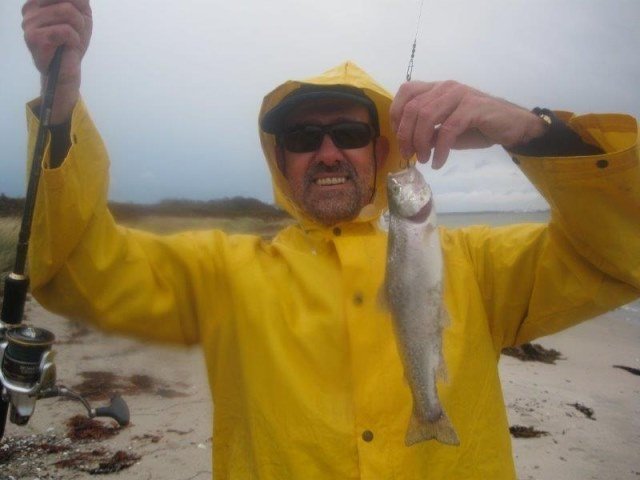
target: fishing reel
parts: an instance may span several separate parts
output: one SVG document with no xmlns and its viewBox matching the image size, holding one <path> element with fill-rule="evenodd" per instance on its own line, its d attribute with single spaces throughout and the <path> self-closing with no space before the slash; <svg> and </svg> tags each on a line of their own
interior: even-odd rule
<svg viewBox="0 0 640 480">
<path fill-rule="evenodd" d="M 72 390 L 62 385 L 56 385 L 56 367 L 54 362 L 55 352 L 51 349 L 56 337 L 48 330 L 21 324 L 14 326 L 3 322 L 0 332 L 0 440 L 3 436 L 7 413 L 11 422 L 21 426 L 26 425 L 33 414 L 37 400 L 45 398 L 64 397 L 79 401 L 86 408 L 89 418 L 100 417 L 108 417 L 114 419 L 121 427 L 129 423 L 129 412 L 127 404 L 118 394 L 112 397 L 110 404 L 104 407 L 92 408 L 86 399 Z"/>
</svg>

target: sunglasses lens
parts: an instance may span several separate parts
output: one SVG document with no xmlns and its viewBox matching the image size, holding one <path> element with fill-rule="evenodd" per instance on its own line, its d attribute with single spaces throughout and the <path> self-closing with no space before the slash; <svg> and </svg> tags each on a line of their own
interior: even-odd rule
<svg viewBox="0 0 640 480">
<path fill-rule="evenodd" d="M 372 135 L 372 131 L 368 124 L 360 123 L 344 123 L 335 125 L 330 131 L 331 137 L 336 147 L 343 149 L 350 149 L 361 148 L 367 145 L 371 141 Z"/>
<path fill-rule="evenodd" d="M 367 145 L 373 137 L 373 130 L 367 123 L 353 122 L 344 122 L 323 126 L 311 125 L 301 126 L 287 132 L 280 137 L 283 145 L 289 152 L 296 153 L 306 153 L 315 151 L 319 149 L 321 145 L 325 134 L 329 134 L 336 147 L 342 149 L 350 149 L 361 148 Z"/>
<path fill-rule="evenodd" d="M 315 151 L 320 147 L 324 136 L 324 132 L 320 127 L 312 126 L 305 126 L 284 134 L 282 138 L 284 146 L 287 150 L 293 153 L 303 153 Z"/>
</svg>

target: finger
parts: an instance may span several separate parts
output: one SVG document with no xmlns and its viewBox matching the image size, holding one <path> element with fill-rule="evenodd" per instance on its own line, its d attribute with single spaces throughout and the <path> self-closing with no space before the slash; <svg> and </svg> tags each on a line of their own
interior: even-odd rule
<svg viewBox="0 0 640 480">
<path fill-rule="evenodd" d="M 37 57 L 34 55 L 39 71 L 46 71 L 50 62 L 57 47 L 63 45 L 73 48 L 79 48 L 81 45 L 81 39 L 79 34 L 70 25 L 56 25 L 30 30 L 25 33 L 25 40 L 29 49 L 33 52 L 38 52 Z"/>
<path fill-rule="evenodd" d="M 437 82 L 425 82 L 413 81 L 404 83 L 399 89 L 394 99 L 390 108 L 390 117 L 393 130 L 397 132 L 400 125 L 401 119 L 405 106 L 415 97 L 430 90 L 437 85 Z"/>
<path fill-rule="evenodd" d="M 402 97 L 407 99 L 397 119 L 398 125 L 396 133 L 401 153 L 405 159 L 409 159 L 414 153 L 424 152 L 424 148 L 420 150 L 416 148 L 415 144 L 417 129 L 417 121 L 420 115 L 428 111 L 428 106 L 433 98 L 437 98 L 437 93 L 441 88 L 443 82 L 432 83 L 428 84 L 421 82 L 412 82 L 405 87 L 411 90 L 412 98 L 407 94 Z M 427 154 L 426 159 L 423 157 L 418 159 L 423 163 L 427 161 L 429 156 Z"/>
<path fill-rule="evenodd" d="M 414 151 L 418 156 L 418 160 L 422 163 L 426 163 L 429 159 L 432 146 L 432 139 L 436 126 L 442 122 L 456 107 L 468 88 L 456 82 L 446 81 L 423 85 L 416 86 L 413 93 L 419 91 L 421 92 L 406 103 L 402 112 L 397 134 L 404 158 L 409 158 Z"/>
<path fill-rule="evenodd" d="M 39 6 L 43 7 L 56 4 L 61 4 L 68 3 L 73 5 L 79 11 L 84 14 L 91 14 L 90 4 L 89 0 L 36 0 L 36 2 Z"/>
<path fill-rule="evenodd" d="M 419 103 L 414 99 L 409 102 L 404 106 L 401 117 L 398 121 L 398 126 L 396 136 L 401 154 L 405 160 L 409 159 L 414 153 L 413 144 L 413 136 L 415 129 L 415 125 L 419 110 Z"/>
<path fill-rule="evenodd" d="M 434 89 L 427 94 L 419 97 L 421 99 L 425 96 L 425 98 L 420 109 L 413 134 L 413 146 L 418 156 L 418 160 L 422 163 L 426 163 L 429 159 L 431 151 L 435 142 L 435 135 L 437 126 L 443 123 L 458 107 L 465 91 L 462 85 L 451 85 L 445 82 Z"/>
<path fill-rule="evenodd" d="M 413 132 L 413 142 L 412 146 L 416 153 L 418 161 L 422 163 L 427 163 L 431 155 L 431 141 L 434 135 L 436 126 L 438 122 L 439 111 L 432 109 L 433 103 L 427 103 L 422 105 L 418 113 Z"/>
<path fill-rule="evenodd" d="M 85 30 L 86 24 L 85 16 L 70 3 L 61 3 L 33 10 L 24 14 L 23 26 L 23 30 L 33 29 L 57 25 L 68 24 L 80 34 Z"/>
<path fill-rule="evenodd" d="M 454 146 L 458 138 L 468 130 L 473 117 L 463 108 L 459 108 L 450 115 L 438 130 L 434 150 L 432 168 L 437 169 L 441 168 L 445 163 L 449 155 L 450 151 Z"/>
<path fill-rule="evenodd" d="M 38 4 L 37 0 L 27 0 L 24 4 L 22 8 L 21 12 L 23 16 L 27 13 L 36 8 L 38 8 Z"/>
</svg>

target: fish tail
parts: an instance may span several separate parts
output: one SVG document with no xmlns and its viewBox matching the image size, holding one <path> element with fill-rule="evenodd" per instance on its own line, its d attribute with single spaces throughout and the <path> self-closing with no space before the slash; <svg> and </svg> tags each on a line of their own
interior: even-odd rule
<svg viewBox="0 0 640 480">
<path fill-rule="evenodd" d="M 435 422 L 425 421 L 421 420 L 415 412 L 412 414 L 404 443 L 408 446 L 427 440 L 434 439 L 443 444 L 452 445 L 456 446 L 460 444 L 458 437 L 452 425 L 445 412 L 443 410 L 440 416 Z"/>
</svg>

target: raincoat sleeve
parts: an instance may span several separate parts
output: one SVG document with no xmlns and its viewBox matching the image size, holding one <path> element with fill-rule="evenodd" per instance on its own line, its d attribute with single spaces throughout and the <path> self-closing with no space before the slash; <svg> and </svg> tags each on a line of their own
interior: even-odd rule
<svg viewBox="0 0 640 480">
<path fill-rule="evenodd" d="M 495 349 L 527 342 L 535 338 L 553 333 L 627 303 L 640 296 L 640 170 L 637 121 L 630 116 L 615 114 L 575 116 L 564 114 L 564 119 L 587 142 L 598 146 L 606 153 L 592 156 L 568 157 L 532 157 L 513 155 L 513 159 L 551 206 L 551 220 L 549 225 L 524 225 L 493 229 L 476 227 L 465 230 L 465 245 L 474 269 L 485 306 Z"/>
<path fill-rule="evenodd" d="M 29 254 L 29 270 L 33 295 L 47 309 L 71 318 L 90 322 L 106 330 L 130 334 L 147 339 L 190 344 L 198 341 L 203 329 L 216 328 L 216 321 L 225 315 L 224 252 L 227 246 L 227 236 L 220 231 L 192 233 L 162 237 L 116 225 L 107 207 L 108 174 L 109 162 L 106 150 L 81 100 L 73 112 L 71 126 L 71 147 L 63 163 L 57 168 L 48 168 L 49 145 L 47 146 L 34 216 Z M 39 121 L 27 107 L 31 152 Z M 211 301 L 212 297 L 221 301 Z"/>
</svg>

